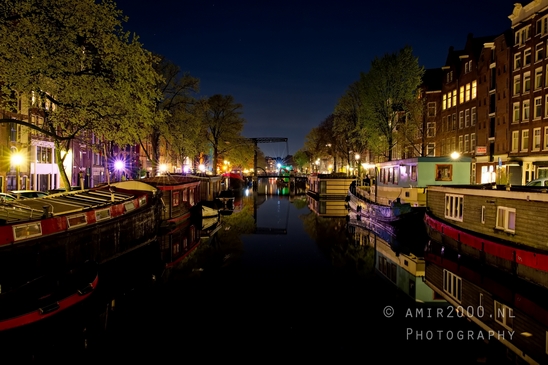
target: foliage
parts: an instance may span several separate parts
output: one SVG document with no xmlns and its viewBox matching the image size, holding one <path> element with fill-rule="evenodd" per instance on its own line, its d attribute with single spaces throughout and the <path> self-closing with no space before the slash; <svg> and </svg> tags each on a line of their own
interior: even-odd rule
<svg viewBox="0 0 548 365">
<path fill-rule="evenodd" d="M 244 125 L 245 121 L 241 116 L 242 112 L 242 105 L 235 102 L 233 97 L 229 95 L 222 95 L 216 94 L 206 100 L 201 100 L 202 120 L 205 138 L 213 150 L 213 170 L 217 175 L 219 172 L 219 157 L 225 154 L 243 144 L 251 143 L 250 141 L 240 135 Z"/>
<path fill-rule="evenodd" d="M 104 134 L 105 139 L 116 140 L 119 144 L 130 143 L 134 131 L 149 127 L 153 121 L 154 104 L 159 95 L 155 87 L 158 78 L 152 67 L 155 58 L 149 52 L 143 49 L 137 37 L 123 31 L 122 24 L 125 19 L 112 0 L 107 0 L 97 3 L 93 0 L 30 0 L 26 1 L 5 0 L 0 5 L 0 80 L 5 81 L 2 85 L 2 99 L 8 104 L 21 96 L 27 96 L 34 107 L 40 108 L 45 112 L 44 125 L 34 126 L 24 121 L 18 122 L 52 137 L 59 148 L 68 149 L 68 142 L 76 137 L 82 130 L 93 130 Z M 70 186 L 63 165 L 63 159 L 58 150 L 57 160 L 65 186 Z"/>
<path fill-rule="evenodd" d="M 156 102 L 154 123 L 146 136 L 146 132 L 136 136 L 136 140 L 150 139 L 152 146 L 151 150 L 147 150 L 141 141 L 141 145 L 148 158 L 153 162 L 153 166 L 157 168 L 160 161 L 160 144 L 162 139 L 170 149 L 164 152 L 165 161 L 171 161 L 175 164 L 180 163 L 188 156 L 196 156 L 203 148 L 201 135 L 202 127 L 200 117 L 200 110 L 193 95 L 199 91 L 199 80 L 186 73 L 182 73 L 180 68 L 164 57 L 160 57 L 159 62 L 154 65 L 156 71 L 162 77 L 157 86 L 163 97 Z"/>
<path fill-rule="evenodd" d="M 362 103 L 360 99 L 359 86 L 359 82 L 355 82 L 349 86 L 344 95 L 339 100 L 335 108 L 332 132 L 334 143 L 334 155 L 338 156 L 349 165 L 351 164 L 349 150 L 362 155 L 365 151 L 369 137 L 364 131 L 359 129 L 359 113 Z"/>
<path fill-rule="evenodd" d="M 419 66 L 418 59 L 414 57 L 410 47 L 405 47 L 397 53 L 387 54 L 381 58 L 376 58 L 372 61 L 370 71 L 365 74 L 361 74 L 359 87 L 362 106 L 359 113 L 360 125 L 364 133 L 370 136 L 369 142 L 377 154 L 385 155 L 386 159 L 391 160 L 393 150 L 398 144 L 397 132 L 401 124 L 406 121 L 405 115 L 410 111 L 410 107 L 417 100 L 418 90 L 425 70 Z"/>
<path fill-rule="evenodd" d="M 310 154 L 307 150 L 301 149 L 300 148 L 293 156 L 293 161 L 297 166 L 300 171 L 302 171 L 305 166 L 310 163 L 311 159 L 311 155 Z"/>
</svg>

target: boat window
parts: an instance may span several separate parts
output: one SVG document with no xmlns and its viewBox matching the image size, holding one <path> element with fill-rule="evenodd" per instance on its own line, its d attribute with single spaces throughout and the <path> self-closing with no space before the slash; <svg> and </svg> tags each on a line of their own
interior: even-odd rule
<svg viewBox="0 0 548 365">
<path fill-rule="evenodd" d="M 191 206 L 194 206 L 194 190 L 195 189 L 191 188 L 189 190 L 189 202 Z"/>
<path fill-rule="evenodd" d="M 172 206 L 175 207 L 179 205 L 180 199 L 180 192 L 178 191 L 173 191 L 172 194 Z"/>
<path fill-rule="evenodd" d="M 108 209 L 98 210 L 95 212 L 96 216 L 96 221 L 98 221 L 110 218 L 110 209 L 106 208 Z"/>
<path fill-rule="evenodd" d="M 411 166 L 411 178 L 410 176 L 411 181 L 417 181 L 417 167 L 418 166 L 415 165 Z"/>
<path fill-rule="evenodd" d="M 147 204 L 147 200 L 146 197 L 140 197 L 139 200 L 139 206 L 141 207 L 146 205 Z"/>
<path fill-rule="evenodd" d="M 497 209 L 496 228 L 512 233 L 515 233 L 515 224 L 516 212 L 515 208 L 511 208 L 500 206 L 498 206 Z"/>
<path fill-rule="evenodd" d="M 183 189 L 182 192 L 182 198 L 184 199 L 181 199 L 185 202 L 188 201 L 188 189 Z"/>
<path fill-rule="evenodd" d="M 445 197 L 445 218 L 459 221 L 463 221 L 463 202 L 464 198 L 462 195 L 446 194 Z"/>
<path fill-rule="evenodd" d="M 79 215 L 75 215 L 69 216 L 67 218 L 68 228 L 73 228 L 79 226 L 81 226 L 87 224 L 87 219 L 85 214 L 77 214 Z"/>
<path fill-rule="evenodd" d="M 124 209 L 126 213 L 131 211 L 135 209 L 135 206 L 133 202 L 128 202 L 124 204 Z"/>
<path fill-rule="evenodd" d="M 13 226 L 13 230 L 14 236 L 16 241 L 38 236 L 42 234 L 40 221 L 35 223 L 25 224 Z"/>
</svg>

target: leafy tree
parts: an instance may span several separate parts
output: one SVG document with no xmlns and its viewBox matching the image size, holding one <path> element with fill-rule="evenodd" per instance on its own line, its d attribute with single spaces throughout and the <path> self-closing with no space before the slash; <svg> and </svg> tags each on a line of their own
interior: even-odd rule
<svg viewBox="0 0 548 365">
<path fill-rule="evenodd" d="M 140 143 L 143 150 L 153 165 L 153 173 L 157 173 L 161 153 L 160 147 L 162 137 L 169 148 L 165 153 L 167 157 L 176 162 L 182 162 L 186 157 L 198 154 L 200 145 L 196 142 L 201 140 L 201 121 L 197 109 L 194 94 L 199 91 L 199 80 L 186 73 L 182 73 L 180 68 L 164 57 L 160 57 L 159 62 L 154 65 L 155 69 L 162 78 L 157 86 L 163 96 L 156 103 L 154 123 L 149 130 L 148 135 L 139 134 L 135 137 Z M 149 151 L 143 142 L 143 138 L 148 138 L 152 144 Z"/>
<path fill-rule="evenodd" d="M 365 152 L 368 146 L 367 142 L 370 138 L 360 126 L 359 121 L 359 115 L 362 105 L 360 97 L 360 86 L 359 82 L 353 82 L 348 88 L 343 96 L 339 99 L 334 111 L 333 132 L 332 130 L 334 144 L 333 145 L 334 155 L 339 156 L 351 166 L 353 157 L 350 155 L 349 151 L 361 154 Z"/>
<path fill-rule="evenodd" d="M 405 116 L 417 98 L 417 93 L 425 70 L 419 66 L 418 59 L 413 56 L 412 49 L 406 46 L 397 53 L 387 54 L 381 58 L 375 58 L 372 62 L 369 72 L 360 76 L 360 97 L 362 105 L 360 112 L 360 120 L 363 124 L 361 126 L 369 137 L 370 146 L 379 154 L 384 154 L 388 160 L 392 160 L 393 150 L 399 143 L 397 133 L 398 129 L 406 120 Z"/>
<path fill-rule="evenodd" d="M 213 151 L 213 170 L 217 175 L 219 172 L 219 157 L 225 154 L 243 144 L 250 143 L 250 141 L 240 135 L 244 125 L 245 121 L 241 116 L 242 112 L 242 105 L 235 102 L 233 97 L 229 95 L 224 96 L 217 94 L 202 102 L 203 114 L 202 119 L 205 132 L 205 138 L 210 145 Z"/>
<path fill-rule="evenodd" d="M 17 123 L 36 130 L 52 138 L 56 147 L 56 158 L 65 188 L 70 186 L 63 164 L 65 156 L 60 152 L 68 149 L 70 142 L 86 129 L 104 133 L 105 138 L 113 138 L 122 143 L 129 141 L 130 131 L 148 127 L 153 120 L 154 101 L 159 97 L 156 87 L 158 74 L 151 68 L 155 58 L 141 46 L 137 37 L 123 31 L 122 24 L 126 19 L 112 0 L 104 0 L 98 4 L 93 0 L 5 0 L 0 5 L 0 74 L 3 103 L 8 106 L 20 95 L 27 95 L 35 107 L 44 113 L 44 125 L 35 125 L 23 120 L 0 120 L 4 123 L 9 122 Z"/>
<path fill-rule="evenodd" d="M 305 166 L 310 163 L 311 159 L 311 157 L 308 151 L 301 149 L 296 152 L 293 156 L 293 160 L 295 164 L 296 164 L 300 171 L 302 171 Z"/>
</svg>

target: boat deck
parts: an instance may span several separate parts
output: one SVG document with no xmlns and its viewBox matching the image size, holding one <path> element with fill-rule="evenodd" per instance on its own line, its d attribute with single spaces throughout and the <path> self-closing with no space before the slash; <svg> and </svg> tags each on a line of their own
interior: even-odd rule
<svg viewBox="0 0 548 365">
<path fill-rule="evenodd" d="M 129 193 L 106 189 L 101 189 L 85 190 L 62 193 L 55 194 L 40 198 L 24 199 L 19 199 L 15 201 L 0 203 L 0 221 L 7 223 L 12 223 L 32 220 L 42 218 L 46 216 L 53 216 L 69 214 L 74 212 L 78 212 L 110 205 L 114 202 L 119 203 L 134 198 L 134 195 Z"/>
</svg>

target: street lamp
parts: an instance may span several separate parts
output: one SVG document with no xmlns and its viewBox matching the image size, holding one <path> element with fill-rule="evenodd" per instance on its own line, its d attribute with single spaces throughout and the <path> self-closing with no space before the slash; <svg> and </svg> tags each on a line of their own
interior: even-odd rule
<svg viewBox="0 0 548 365">
<path fill-rule="evenodd" d="M 121 179 L 121 175 L 120 177 L 121 172 L 125 167 L 125 163 L 121 160 L 116 160 L 114 164 L 114 167 L 117 173 L 118 177 L 118 181 L 122 180 Z"/>
<path fill-rule="evenodd" d="M 21 190 L 20 172 L 20 168 L 24 161 L 23 155 L 22 154 L 18 152 L 14 152 L 11 156 L 10 161 L 11 159 L 11 163 L 16 169 L 16 184 L 17 190 Z"/>
</svg>

